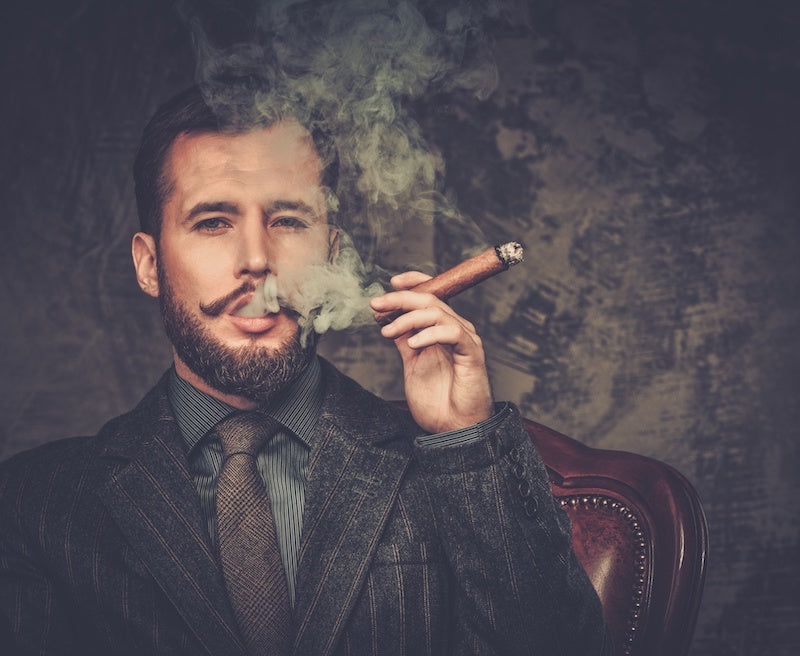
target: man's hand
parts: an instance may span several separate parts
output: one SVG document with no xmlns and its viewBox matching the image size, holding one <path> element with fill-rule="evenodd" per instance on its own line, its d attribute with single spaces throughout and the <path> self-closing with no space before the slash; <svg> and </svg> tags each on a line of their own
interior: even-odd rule
<svg viewBox="0 0 800 656">
<path fill-rule="evenodd" d="M 481 340 L 472 324 L 457 314 L 446 304 L 430 294 L 412 292 L 410 288 L 430 278 L 426 274 L 411 271 L 394 276 L 390 283 L 397 290 L 371 300 L 371 308 L 376 311 L 403 311 L 401 315 L 380 330 L 383 336 L 394 340 L 403 362 L 406 401 L 415 420 L 422 428 L 431 433 L 439 433 L 466 427 L 489 418 L 493 408 L 492 399 Z"/>
</svg>

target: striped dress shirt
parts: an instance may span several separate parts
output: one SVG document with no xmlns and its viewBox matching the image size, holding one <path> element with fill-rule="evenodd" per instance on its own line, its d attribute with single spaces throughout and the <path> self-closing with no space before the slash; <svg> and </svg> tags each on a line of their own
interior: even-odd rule
<svg viewBox="0 0 800 656">
<path fill-rule="evenodd" d="M 272 504 L 278 542 L 287 579 L 290 601 L 294 604 L 305 495 L 305 486 L 314 428 L 321 411 L 323 388 L 319 359 L 314 358 L 297 380 L 270 404 L 258 409 L 276 419 L 284 427 L 264 447 L 258 456 L 257 464 Z M 212 542 L 216 540 L 215 522 L 216 482 L 223 460 L 220 440 L 210 434 L 211 428 L 237 409 L 194 387 L 178 375 L 173 368 L 170 375 L 168 393 L 187 451 L 189 464 Z M 435 448 L 458 446 L 481 438 L 497 427 L 509 410 L 505 403 L 494 416 L 481 423 L 462 429 L 434 435 L 421 435 L 415 439 L 418 446 Z"/>
</svg>

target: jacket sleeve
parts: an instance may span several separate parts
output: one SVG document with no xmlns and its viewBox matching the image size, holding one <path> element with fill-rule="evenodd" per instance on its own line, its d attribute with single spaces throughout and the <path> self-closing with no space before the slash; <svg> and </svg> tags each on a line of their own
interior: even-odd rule
<svg viewBox="0 0 800 656">
<path fill-rule="evenodd" d="M 501 423 L 483 438 L 453 447 L 415 446 L 415 451 L 432 504 L 437 529 L 456 581 L 457 653 L 479 654 L 546 654 L 550 656 L 606 656 L 612 652 L 598 597 L 572 549 L 570 520 L 552 497 L 544 464 L 529 438 L 518 410 L 511 405 Z"/>
</svg>

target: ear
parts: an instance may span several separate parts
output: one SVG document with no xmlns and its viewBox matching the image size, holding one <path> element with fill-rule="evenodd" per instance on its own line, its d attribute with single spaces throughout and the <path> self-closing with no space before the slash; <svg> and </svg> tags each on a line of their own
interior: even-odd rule
<svg viewBox="0 0 800 656">
<path fill-rule="evenodd" d="M 159 291 L 157 268 L 157 254 L 155 240 L 150 234 L 139 232 L 134 235 L 132 242 L 132 256 L 138 282 L 142 290 L 149 295 L 153 297 L 158 297 Z"/>
<path fill-rule="evenodd" d="M 328 239 L 329 243 L 328 252 L 328 261 L 331 263 L 335 263 L 339 253 L 340 231 L 338 227 L 330 227 Z"/>
</svg>

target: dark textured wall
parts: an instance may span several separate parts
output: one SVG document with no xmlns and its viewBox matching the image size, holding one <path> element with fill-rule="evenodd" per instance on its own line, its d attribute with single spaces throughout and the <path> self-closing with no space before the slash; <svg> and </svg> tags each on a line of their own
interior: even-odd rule
<svg viewBox="0 0 800 656">
<path fill-rule="evenodd" d="M 497 396 L 518 402 L 528 415 L 595 446 L 637 451 L 672 463 L 696 485 L 708 514 L 711 542 L 708 581 L 691 654 L 698 656 L 797 654 L 800 648 L 798 458 L 800 199 L 796 188 L 800 164 L 800 25 L 793 2 L 686 0 L 553 0 L 507 4 L 517 27 L 498 29 L 496 36 L 501 86 L 487 103 L 440 95 L 416 107 L 426 132 L 448 160 L 448 181 L 462 205 L 492 239 L 520 238 L 528 245 L 528 263 L 459 298 L 458 307 L 475 321 L 485 338 Z M 4 3 L 2 21 L 2 233 L 2 314 L 0 458 L 58 436 L 95 431 L 106 419 L 132 406 L 170 361 L 156 306 L 139 291 L 132 274 L 128 246 L 136 225 L 129 168 L 141 127 L 158 102 L 192 81 L 193 63 L 188 37 L 165 2 L 40 1 Z M 328 339 L 324 353 L 366 385 L 389 397 L 400 396 L 395 354 L 370 331 Z M 439 250 L 433 238 L 425 242 L 431 255 Z"/>
</svg>

